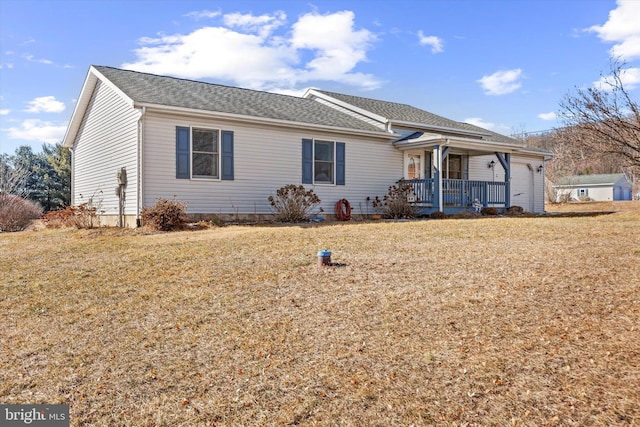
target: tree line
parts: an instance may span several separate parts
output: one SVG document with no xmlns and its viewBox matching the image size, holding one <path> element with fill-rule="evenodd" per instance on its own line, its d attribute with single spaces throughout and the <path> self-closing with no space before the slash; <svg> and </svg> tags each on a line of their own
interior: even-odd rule
<svg viewBox="0 0 640 427">
<path fill-rule="evenodd" d="M 522 137 L 529 146 L 551 152 L 554 158 L 546 165 L 547 195 L 549 200 L 554 200 L 552 184 L 562 178 L 575 175 L 624 173 L 634 185 L 636 192 L 640 191 L 640 107 L 637 100 L 633 98 L 630 88 L 625 87 L 627 69 L 621 61 L 612 59 L 610 74 L 601 78 L 601 85 L 588 88 L 576 88 L 573 92 L 567 93 L 560 103 L 559 117 L 563 126 L 542 134 L 526 136 Z"/>
<path fill-rule="evenodd" d="M 71 195 L 71 163 L 70 150 L 58 143 L 54 145 L 43 144 L 42 153 L 34 153 L 30 146 L 22 146 L 17 149 L 14 154 L 0 154 L 0 195 L 8 195 L 17 196 L 32 201 L 37 204 L 46 212 L 65 208 L 70 205 Z"/>
</svg>

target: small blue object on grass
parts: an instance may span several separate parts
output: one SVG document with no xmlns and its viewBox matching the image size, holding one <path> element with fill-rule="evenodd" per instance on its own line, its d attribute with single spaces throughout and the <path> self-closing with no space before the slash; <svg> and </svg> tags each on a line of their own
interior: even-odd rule
<svg viewBox="0 0 640 427">
<path fill-rule="evenodd" d="M 325 249 L 324 250 L 318 251 L 318 266 L 327 266 L 331 264 L 331 252 Z"/>
</svg>

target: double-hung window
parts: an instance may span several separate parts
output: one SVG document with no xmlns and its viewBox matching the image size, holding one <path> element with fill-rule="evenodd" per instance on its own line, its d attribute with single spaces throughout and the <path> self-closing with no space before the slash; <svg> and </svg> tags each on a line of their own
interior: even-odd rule
<svg viewBox="0 0 640 427">
<path fill-rule="evenodd" d="M 209 179 L 234 180 L 234 131 L 194 127 L 186 127 L 176 126 L 176 179 L 204 178 Z"/>
<path fill-rule="evenodd" d="M 197 178 L 219 178 L 219 130 L 192 128 L 192 177 Z"/>
<path fill-rule="evenodd" d="M 322 140 L 302 139 L 302 183 L 307 184 L 324 184 L 345 185 L 345 143 L 341 142 Z"/>
<path fill-rule="evenodd" d="M 325 183 L 334 184 L 334 169 L 335 171 L 334 162 L 335 157 L 334 154 L 334 142 L 330 141 L 326 141 L 316 140 L 314 144 L 314 183 Z"/>
</svg>

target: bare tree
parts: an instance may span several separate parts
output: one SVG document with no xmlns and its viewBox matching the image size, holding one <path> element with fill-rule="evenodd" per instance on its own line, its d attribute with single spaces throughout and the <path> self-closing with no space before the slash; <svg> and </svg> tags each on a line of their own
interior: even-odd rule
<svg viewBox="0 0 640 427">
<path fill-rule="evenodd" d="M 637 102 L 631 98 L 629 92 L 623 85 L 624 76 L 626 71 L 619 60 L 611 60 L 611 75 L 603 78 L 601 87 L 592 87 L 585 89 L 576 89 L 575 93 L 566 95 L 560 105 L 560 115 L 566 127 L 558 130 L 561 138 L 570 143 L 579 152 L 588 157 L 608 157 L 616 160 L 618 164 L 640 171 L 640 109 Z"/>
<path fill-rule="evenodd" d="M 0 156 L 0 196 L 5 196 L 12 195 L 22 197 L 26 197 L 28 192 L 26 186 L 27 181 L 29 177 L 30 172 L 27 166 L 22 164 L 16 164 L 13 158 L 4 154 Z"/>
</svg>

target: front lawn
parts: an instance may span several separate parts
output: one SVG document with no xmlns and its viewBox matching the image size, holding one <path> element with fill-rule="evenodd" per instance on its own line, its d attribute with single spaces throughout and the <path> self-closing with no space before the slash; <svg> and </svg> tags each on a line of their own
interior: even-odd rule
<svg viewBox="0 0 640 427">
<path fill-rule="evenodd" d="M 0 403 L 69 403 L 72 425 L 117 426 L 341 425 L 345 426 L 472 425 L 526 426 L 551 425 L 639 425 L 640 417 L 640 211 L 588 217 L 491 218 L 297 226 L 237 226 L 162 234 L 110 229 L 88 230 L 38 230 L 0 235 Z M 322 249 L 330 249 L 335 266 L 318 268 L 316 254 Z"/>
</svg>

